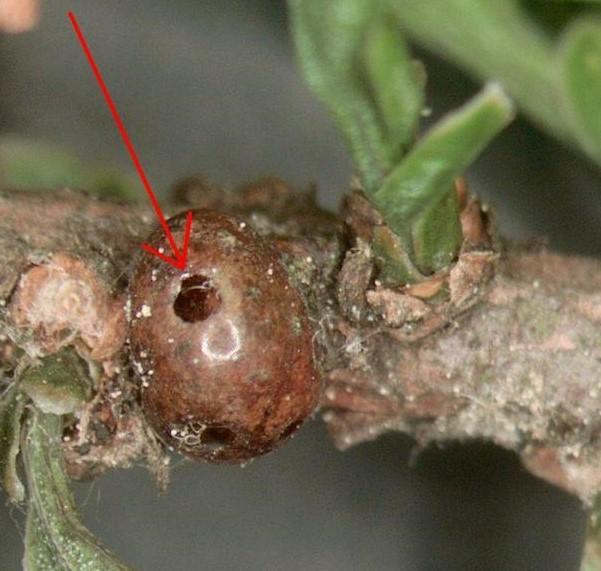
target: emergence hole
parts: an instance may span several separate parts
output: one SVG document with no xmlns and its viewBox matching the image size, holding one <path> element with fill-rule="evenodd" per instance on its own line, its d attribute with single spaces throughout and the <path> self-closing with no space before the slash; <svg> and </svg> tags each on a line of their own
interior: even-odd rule
<svg viewBox="0 0 601 571">
<path fill-rule="evenodd" d="M 201 443 L 202 445 L 211 449 L 216 449 L 233 443 L 236 438 L 236 434 L 230 429 L 223 427 L 208 427 L 201 433 Z"/>
<path fill-rule="evenodd" d="M 217 310 L 221 303 L 221 299 L 217 291 L 213 286 L 211 280 L 205 276 L 201 275 L 195 275 L 182 281 L 180 291 L 175 300 L 173 307 L 175 314 L 183 320 L 187 322 L 197 322 L 205 320 Z"/>
</svg>

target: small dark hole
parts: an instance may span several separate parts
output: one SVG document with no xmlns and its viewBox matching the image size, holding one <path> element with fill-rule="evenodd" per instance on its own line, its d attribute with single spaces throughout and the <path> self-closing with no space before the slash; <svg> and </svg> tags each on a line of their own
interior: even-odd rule
<svg viewBox="0 0 601 571">
<path fill-rule="evenodd" d="M 214 449 L 232 444 L 236 438 L 234 431 L 224 427 L 208 427 L 201 433 L 201 444 L 206 447 Z"/>
<path fill-rule="evenodd" d="M 196 322 L 205 320 L 217 310 L 221 303 L 221 299 L 210 279 L 202 275 L 195 275 L 182 281 L 180 291 L 176 298 L 173 306 L 175 314 L 183 320 L 187 322 Z"/>
</svg>

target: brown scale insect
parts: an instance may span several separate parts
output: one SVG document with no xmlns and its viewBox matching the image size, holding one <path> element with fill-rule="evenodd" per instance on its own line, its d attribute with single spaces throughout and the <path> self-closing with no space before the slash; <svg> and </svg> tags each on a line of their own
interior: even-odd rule
<svg viewBox="0 0 601 571">
<path fill-rule="evenodd" d="M 239 219 L 210 210 L 195 210 L 191 233 L 187 269 L 182 272 L 151 256 L 143 255 L 135 270 L 130 287 L 131 317 L 131 346 L 134 371 L 140 381 L 142 406 L 149 422 L 165 442 L 190 458 L 215 462 L 242 462 L 267 452 L 294 433 L 316 407 L 321 386 L 313 358 L 313 333 L 302 298 L 292 285 L 272 246 Z M 169 225 L 177 242 L 182 242 L 186 216 L 182 214 L 169 219 Z M 169 251 L 169 246 L 161 229 L 147 240 L 154 247 Z"/>
</svg>

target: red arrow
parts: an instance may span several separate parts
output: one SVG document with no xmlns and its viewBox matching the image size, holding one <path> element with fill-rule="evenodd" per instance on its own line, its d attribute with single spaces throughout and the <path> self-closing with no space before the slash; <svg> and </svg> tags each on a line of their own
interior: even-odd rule
<svg viewBox="0 0 601 571">
<path fill-rule="evenodd" d="M 151 202 L 158 219 L 164 231 L 173 253 L 173 257 L 168 256 L 147 244 L 142 244 L 142 248 L 151 254 L 156 256 L 180 270 L 184 270 L 186 266 L 190 234 L 193 216 L 192 212 L 187 213 L 183 244 L 181 250 L 179 250 L 158 201 L 150 184 L 126 129 L 85 38 L 74 13 L 68 11 L 68 16 L 73 26 L 74 30 L 101 90 L 128 152 Z"/>
</svg>

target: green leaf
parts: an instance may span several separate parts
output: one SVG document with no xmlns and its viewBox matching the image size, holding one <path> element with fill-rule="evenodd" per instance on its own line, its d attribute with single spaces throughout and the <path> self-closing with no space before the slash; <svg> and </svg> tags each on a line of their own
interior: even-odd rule
<svg viewBox="0 0 601 571">
<path fill-rule="evenodd" d="M 91 397 L 92 387 L 83 361 L 70 349 L 66 349 L 55 354 L 42 358 L 39 362 L 25 370 L 20 379 L 20 387 L 33 401 L 36 406 L 43 412 L 55 414 L 67 414 L 75 412 Z"/>
<path fill-rule="evenodd" d="M 413 137 L 415 125 L 415 110 L 421 97 L 415 64 L 411 61 L 404 43 L 389 21 L 390 16 L 380 10 L 384 0 L 289 0 L 292 30 L 300 63 L 309 84 L 329 108 L 346 139 L 356 168 L 367 193 L 374 192 L 399 159 L 405 145 Z M 401 100 L 405 95 L 409 98 L 406 102 Z"/>
<path fill-rule="evenodd" d="M 104 166 L 91 168 L 87 175 L 87 182 L 79 186 L 94 195 L 100 198 L 128 202 L 138 202 L 143 201 L 145 196 L 141 189 L 138 180 L 133 174 L 125 173 L 115 169 Z"/>
<path fill-rule="evenodd" d="M 374 197 L 375 202 L 382 210 L 393 229 L 402 233 L 406 224 L 414 221 L 424 210 L 440 200 L 453 184 L 456 177 L 464 171 L 486 146 L 513 118 L 513 105 L 498 85 L 490 84 L 470 102 L 458 110 L 450 114 L 438 123 L 430 130 L 389 176 Z"/>
<path fill-rule="evenodd" d="M 458 196 L 454 185 L 446 192 L 439 201 L 426 209 L 411 227 L 414 264 L 425 274 L 431 274 L 449 266 L 455 259 L 463 241 L 463 234 L 460 221 L 459 202 Z"/>
<path fill-rule="evenodd" d="M 363 0 L 292 0 L 290 4 L 292 29 L 300 63 L 309 84 L 329 108 L 348 143 L 354 163 L 367 190 L 373 189 L 391 167 L 389 152 L 372 103 L 358 76 L 356 66 L 363 36 L 375 8 Z"/>
<path fill-rule="evenodd" d="M 591 102 L 598 101 L 598 85 L 599 77 L 590 61 L 596 59 L 596 55 L 587 56 L 588 63 L 577 53 L 583 50 L 596 50 L 598 20 L 601 15 L 600 0 L 556 0 L 552 2 L 544 0 L 430 0 L 426 1 L 404 0 L 387 0 L 406 36 L 421 46 L 453 62 L 478 79 L 498 81 L 524 112 L 555 136 L 585 151 L 601 166 L 597 127 L 599 112 L 595 114 L 594 125 L 587 125 L 586 120 L 591 117 Z M 557 57 L 555 35 L 578 14 L 582 14 L 582 21 L 567 28 L 566 39 L 570 46 Z M 581 62 L 573 67 L 565 62 L 573 56 Z"/>
<path fill-rule="evenodd" d="M 453 192 L 454 181 L 480 153 L 495 135 L 513 119 L 513 105 L 497 85 L 489 85 L 476 97 L 461 109 L 452 113 L 435 125 L 392 172 L 372 198 L 381 211 L 391 229 L 409 244 L 413 244 L 413 238 L 419 237 L 418 253 L 421 259 L 439 265 L 434 260 L 449 256 L 445 252 L 437 251 L 436 244 L 444 244 L 450 237 L 440 226 L 445 208 L 437 213 L 436 206 L 448 195 Z M 456 212 L 451 200 L 445 204 Z M 450 222 L 459 218 L 452 217 L 447 213 Z M 416 249 L 411 245 L 413 260 Z"/>
<path fill-rule="evenodd" d="M 16 460 L 20 446 L 20 429 L 25 403 L 25 399 L 13 382 L 4 392 L 0 398 L 0 477 L 4 488 L 8 496 L 12 501 L 19 502 L 24 499 L 24 488 L 17 473 Z"/>
<path fill-rule="evenodd" d="M 5 188 L 24 189 L 49 189 L 68 187 L 84 189 L 100 197 L 134 201 L 139 200 L 145 196 L 138 191 L 139 184 L 133 176 L 105 166 L 89 166 L 70 153 L 55 146 L 15 137 L 5 136 L 0 141 L 0 182 Z"/>
<path fill-rule="evenodd" d="M 378 280 L 385 286 L 392 287 L 402 284 L 413 283 L 418 282 L 423 280 L 425 276 L 416 268 L 411 258 L 406 244 L 401 241 L 398 236 L 393 233 L 388 226 L 375 226 L 373 229 L 372 247 L 375 261 L 379 269 Z"/>
<path fill-rule="evenodd" d="M 402 30 L 410 39 L 458 65 L 480 79 L 498 81 L 528 114 L 556 135 L 572 142 L 573 138 L 563 115 L 557 111 L 559 98 L 556 87 L 556 70 L 552 41 L 526 12 L 516 0 L 387 0 L 396 17 Z"/>
<path fill-rule="evenodd" d="M 396 22 L 392 17 L 383 15 L 375 20 L 368 30 L 362 55 L 368 89 L 375 104 L 385 132 L 386 139 L 392 147 L 398 144 L 398 149 L 391 158 L 396 161 L 401 158 L 409 145 L 414 141 L 424 103 L 425 71 L 419 62 L 413 60 Z"/>
<path fill-rule="evenodd" d="M 562 39 L 559 60 L 561 86 L 564 104 L 566 108 L 574 130 L 586 151 L 599 162 L 601 162 L 601 20 L 588 19 L 578 21 L 568 27 Z"/>
<path fill-rule="evenodd" d="M 551 35 L 555 36 L 559 33 L 573 20 L 581 15 L 589 13 L 594 10 L 598 11 L 601 6 L 601 0 L 522 0 L 521 5 L 526 12 Z"/>
<path fill-rule="evenodd" d="M 25 534 L 25 552 L 23 560 L 23 567 L 24 571 L 63 571 L 66 569 L 61 562 L 57 553 L 52 543 L 46 539 L 46 530 L 43 522 L 39 515 L 35 507 L 32 503 L 28 509 L 27 514 Z"/>
<path fill-rule="evenodd" d="M 34 410 L 29 421 L 23 444 L 23 451 L 29 494 L 29 507 L 25 541 L 24 568 L 29 571 L 125 571 L 129 569 L 98 543 L 95 537 L 83 526 L 77 513 L 74 500 L 69 488 L 60 443 L 62 431 L 62 417 Z"/>
<path fill-rule="evenodd" d="M 79 160 L 69 153 L 51 146 L 14 137 L 3 137 L 0 141 L 0 178 L 4 186 L 12 188 L 53 188 L 70 185 L 79 186 L 85 183 L 86 174 L 85 169 Z"/>
</svg>

